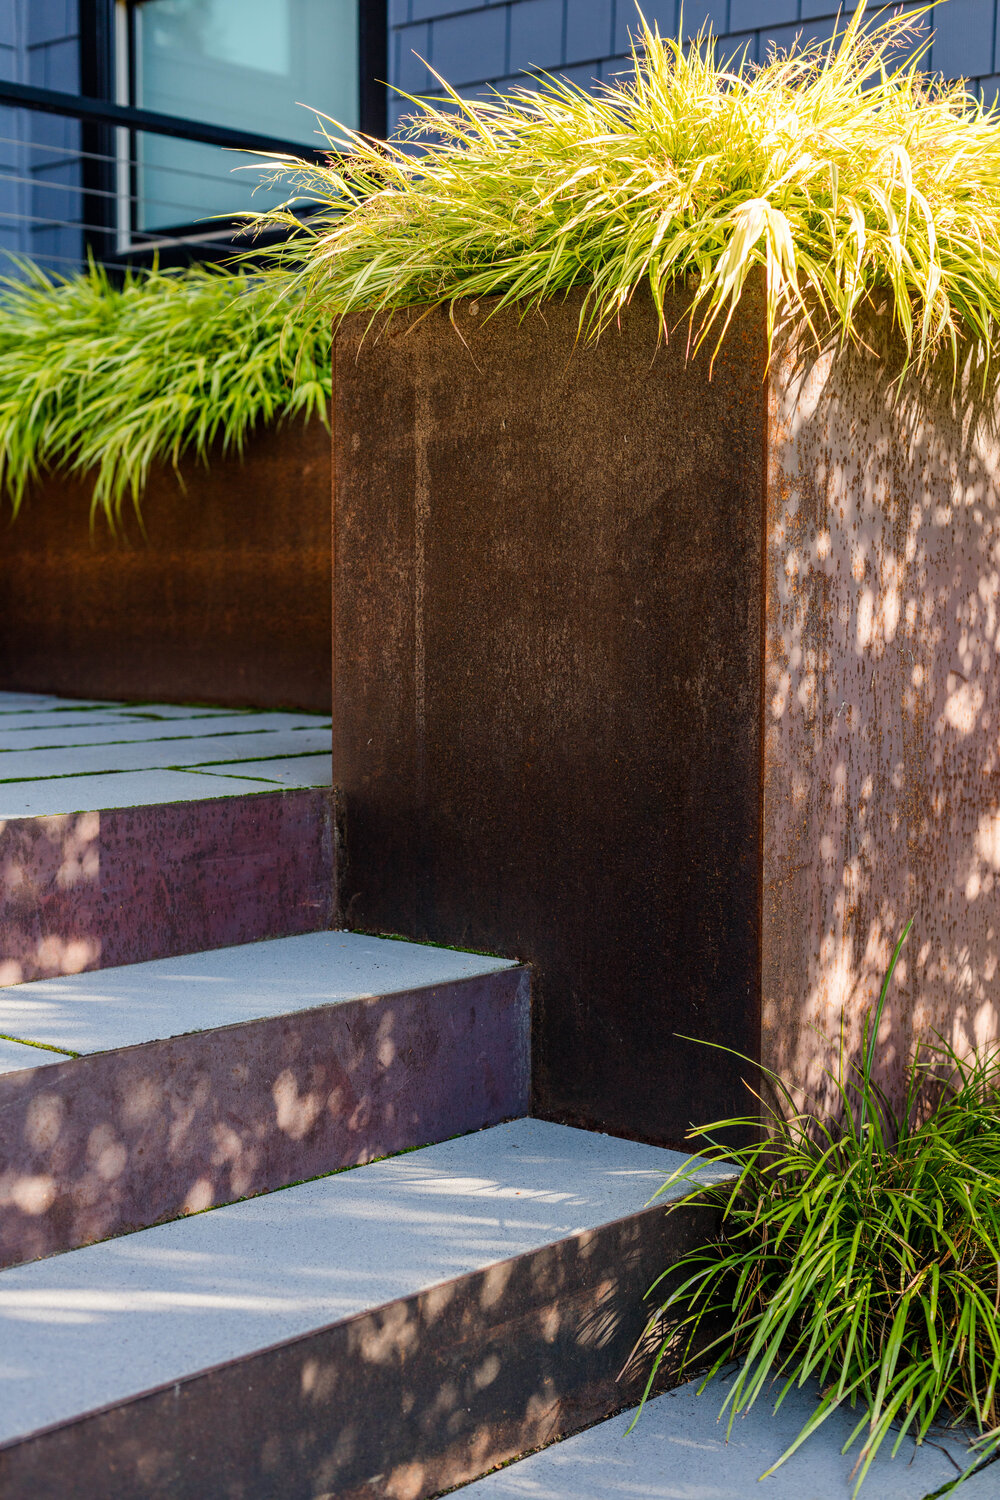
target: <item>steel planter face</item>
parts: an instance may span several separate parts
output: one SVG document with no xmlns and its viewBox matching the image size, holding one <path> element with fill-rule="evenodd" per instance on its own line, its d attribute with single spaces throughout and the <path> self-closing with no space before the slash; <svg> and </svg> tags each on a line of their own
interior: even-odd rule
<svg viewBox="0 0 1000 1500">
<path fill-rule="evenodd" d="M 5 529 L 0 564 L 0 687 L 120 699 L 196 702 L 328 712 L 330 619 L 330 436 L 320 422 L 258 433 L 248 442 L 244 460 L 214 456 L 210 468 L 184 463 L 180 482 L 170 469 L 154 471 L 142 500 L 144 530 L 128 512 L 120 535 L 112 537 L 102 516 L 90 527 L 90 487 L 55 475 L 28 496 L 16 521 Z"/>
<path fill-rule="evenodd" d="M 335 781 L 345 792 L 339 891 L 345 923 L 516 955 L 534 965 L 534 1108 L 549 1116 L 667 1143 L 680 1141 L 693 1118 L 744 1108 L 736 1061 L 676 1039 L 679 1031 L 752 1053 L 758 1050 L 761 550 L 765 346 L 759 316 L 744 317 L 709 381 L 707 361 L 685 364 L 683 329 L 662 348 L 650 309 L 636 305 L 596 347 L 575 348 L 579 303 L 573 298 L 520 321 L 514 312 L 484 320 L 487 304 L 460 307 L 454 328 L 445 313 L 396 320 L 366 339 L 361 318 L 340 330 L 335 369 Z"/>
<path fill-rule="evenodd" d="M 595 347 L 576 343 L 579 303 L 573 298 L 523 318 L 482 305 L 395 319 L 365 338 L 361 319 L 340 329 L 335 380 L 335 781 L 344 789 L 343 914 L 348 923 L 498 951 L 535 965 L 534 1107 L 544 1115 L 671 1144 L 690 1126 L 750 1108 L 737 1060 L 682 1039 L 695 1036 L 758 1057 L 793 1081 L 818 1085 L 841 1023 L 855 1046 L 900 928 L 912 913 L 916 926 L 891 996 L 876 1071 L 895 1088 L 914 1033 L 937 1028 L 961 1047 L 998 1033 L 991 988 L 1000 940 L 995 882 L 1000 871 L 1000 707 L 994 661 L 1000 587 L 999 448 L 970 405 L 913 382 L 891 402 L 886 364 L 869 355 L 808 356 L 788 341 L 766 368 L 762 307 L 744 298 L 709 380 L 707 358 L 685 362 L 684 304 L 669 309 L 672 338 L 659 348 L 653 309 L 638 300 Z"/>
<path fill-rule="evenodd" d="M 1000 863 L 1000 689 L 996 669 L 1000 550 L 997 477 L 1000 459 L 993 414 L 977 408 L 976 394 L 911 379 L 892 402 L 886 365 L 856 354 L 803 361 L 792 345 L 774 365 L 771 381 L 767 514 L 764 750 L 763 1058 L 770 1066 L 818 1091 L 830 1052 L 816 1033 L 836 1039 L 843 1018 L 848 1048 L 858 1049 L 865 1014 L 876 997 L 896 938 L 910 915 L 915 923 L 889 996 L 877 1053 L 876 1074 L 897 1096 L 914 1036 L 939 1032 L 961 1051 L 998 1035 L 996 973 L 1000 925 L 996 881 Z"/>
</svg>

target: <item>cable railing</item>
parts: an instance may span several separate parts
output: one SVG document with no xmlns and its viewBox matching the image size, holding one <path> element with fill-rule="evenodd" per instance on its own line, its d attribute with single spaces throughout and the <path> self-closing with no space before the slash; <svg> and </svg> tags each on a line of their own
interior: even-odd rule
<svg viewBox="0 0 1000 1500">
<path fill-rule="evenodd" d="M 240 213 L 280 202 L 288 193 L 261 181 L 259 156 L 294 155 L 310 160 L 322 160 L 329 148 L 12 82 L 0 82 L 0 105 L 9 110 L 0 139 L 0 274 L 11 272 L 20 258 L 62 275 L 94 259 L 110 267 L 182 264 L 191 259 L 222 259 L 249 248 Z"/>
</svg>

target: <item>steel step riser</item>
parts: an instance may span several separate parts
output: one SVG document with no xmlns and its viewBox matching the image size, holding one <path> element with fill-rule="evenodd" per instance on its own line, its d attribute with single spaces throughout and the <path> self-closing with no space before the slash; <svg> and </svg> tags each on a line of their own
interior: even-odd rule
<svg viewBox="0 0 1000 1500">
<path fill-rule="evenodd" d="M 382 997 L 348 1002 L 86 1056 L 0 1078 L 0 1265 L 12 1265 L 152 1225 L 158 1222 L 525 1115 L 529 1106 L 530 980 L 525 968 L 512 969 Z"/>
<path fill-rule="evenodd" d="M 9 820 L 0 824 L 0 984 L 6 985 L 329 928 L 333 925 L 333 810 L 330 790 L 318 788 Z"/>
<path fill-rule="evenodd" d="M 647 1366 L 629 1358 L 644 1328 L 643 1294 L 668 1262 L 712 1232 L 711 1212 L 691 1205 L 666 1216 L 662 1208 L 647 1209 L 222 1366 L 0 1449 L 0 1491 L 6 1500 L 66 1500 L 68 1475 L 78 1500 L 328 1500 L 420 1500 L 482 1475 L 498 1464 L 580 1429 L 638 1399 Z M 675 1371 L 665 1368 L 660 1388 L 675 1382 Z"/>
</svg>

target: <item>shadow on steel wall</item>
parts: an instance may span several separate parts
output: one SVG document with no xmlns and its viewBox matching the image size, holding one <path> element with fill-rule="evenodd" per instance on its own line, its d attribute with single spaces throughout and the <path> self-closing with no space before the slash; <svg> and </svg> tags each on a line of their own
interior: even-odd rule
<svg viewBox="0 0 1000 1500">
<path fill-rule="evenodd" d="M 909 916 L 915 921 L 890 993 L 879 1039 L 876 1075 L 897 1094 L 915 1038 L 938 1033 L 961 1052 L 995 1039 L 1000 1029 L 998 885 L 1000 878 L 1000 453 L 995 410 L 973 374 L 953 393 L 949 368 L 904 380 L 896 398 L 888 377 L 899 369 L 898 353 L 876 327 L 866 334 L 887 365 L 857 352 L 804 361 L 789 353 L 779 367 L 769 478 L 764 772 L 765 870 L 763 1021 L 764 1061 L 823 1094 L 822 1066 L 831 1063 L 842 1017 L 848 1053 L 857 1055 L 864 1016 L 876 999 L 896 939 Z"/>
</svg>

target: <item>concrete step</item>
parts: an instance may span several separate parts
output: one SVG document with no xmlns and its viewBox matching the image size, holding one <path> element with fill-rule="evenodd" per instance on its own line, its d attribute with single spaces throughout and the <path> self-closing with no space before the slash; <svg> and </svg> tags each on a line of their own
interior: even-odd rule
<svg viewBox="0 0 1000 1500">
<path fill-rule="evenodd" d="M 671 1215 L 643 1205 L 681 1158 L 672 1152 L 534 1120 L 521 1121 L 0 1273 L 0 1335 L 4 1398 L 0 1405 L 0 1492 L 6 1500 L 205 1500 L 209 1497 L 420 1500 L 634 1400 L 641 1373 L 625 1366 L 643 1323 L 642 1294 L 665 1263 L 709 1227 L 702 1208 Z"/>
<path fill-rule="evenodd" d="M 330 721 L 313 715 L 242 712 L 170 705 L 86 703 L 20 694 L 0 694 L 0 986 L 330 927 L 333 913 Z"/>
<path fill-rule="evenodd" d="M 43 1256 L 525 1114 L 529 1105 L 529 987 L 527 970 L 508 961 L 342 932 L 323 932 L 9 987 L 0 996 L 0 1169 L 0 1266 Z"/>
<path fill-rule="evenodd" d="M 856 1480 L 850 1476 L 859 1451 L 841 1452 L 861 1413 L 847 1409 L 834 1416 L 760 1488 L 758 1480 L 794 1440 L 816 1406 L 816 1386 L 790 1392 L 776 1414 L 773 1409 L 781 1385 L 735 1424 L 731 1440 L 726 1441 L 726 1419 L 718 1420 L 729 1382 L 721 1379 L 699 1396 L 697 1380 L 651 1400 L 631 1434 L 625 1435 L 635 1411 L 630 1410 L 458 1489 L 463 1500 L 634 1500 L 746 1500 L 759 1492 L 769 1500 L 851 1500 Z M 919 1449 L 908 1436 L 895 1459 L 890 1458 L 892 1439 L 874 1461 L 861 1492 L 862 1500 L 926 1500 L 972 1463 L 968 1441 L 951 1429 L 934 1430 Z M 997 1500 L 998 1476 L 994 1466 L 969 1479 L 958 1493 L 966 1500 Z"/>
</svg>

